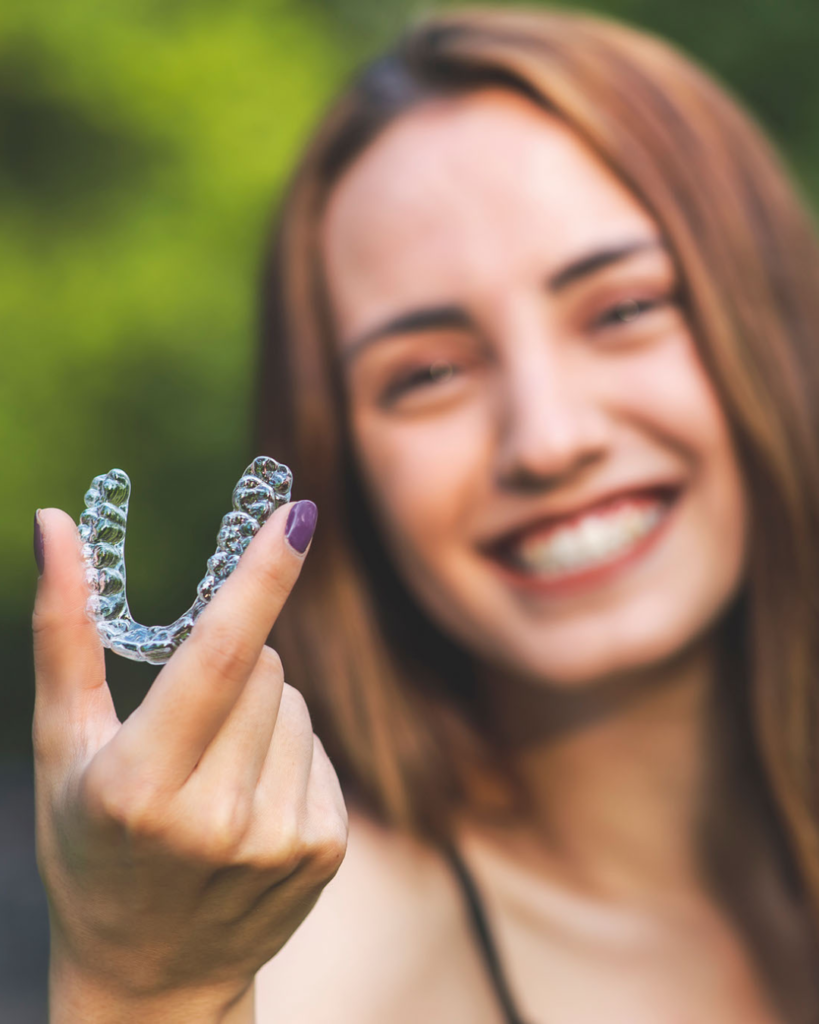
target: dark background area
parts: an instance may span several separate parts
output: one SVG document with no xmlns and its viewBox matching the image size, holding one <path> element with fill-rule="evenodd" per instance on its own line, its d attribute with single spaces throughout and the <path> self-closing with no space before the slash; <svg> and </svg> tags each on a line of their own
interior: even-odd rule
<svg viewBox="0 0 819 1024">
<path fill-rule="evenodd" d="M 0 13 L 0 303 L 2 370 L 0 374 L 0 678 L 4 687 L 0 726 L 0 1024 L 45 1023 L 46 911 L 34 864 L 30 740 L 33 687 L 29 627 L 36 576 L 30 545 L 34 508 L 58 505 L 77 517 L 90 478 L 115 466 L 126 468 L 134 486 L 129 531 L 129 600 L 137 620 L 169 622 L 189 604 L 235 481 L 250 456 L 257 268 L 272 210 L 291 166 L 325 104 L 359 64 L 391 40 L 409 19 L 446 4 L 382 0 L 120 0 L 113 5 L 86 0 L 4 0 Z M 712 70 L 754 112 L 780 147 L 811 206 L 819 197 L 819 2 L 808 0 L 612 0 L 569 6 L 609 14 L 664 35 Z M 156 670 L 110 657 L 109 678 L 122 716 L 139 702 Z"/>
</svg>

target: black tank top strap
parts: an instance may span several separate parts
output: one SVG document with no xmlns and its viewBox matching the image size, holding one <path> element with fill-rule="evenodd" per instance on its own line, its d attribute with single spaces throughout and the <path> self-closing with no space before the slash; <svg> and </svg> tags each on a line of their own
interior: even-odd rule
<svg viewBox="0 0 819 1024">
<path fill-rule="evenodd" d="M 444 847 L 443 851 L 450 863 L 461 888 L 469 911 L 470 919 L 483 958 L 507 1024 L 526 1024 L 516 1007 L 494 942 L 483 903 L 474 879 L 459 853 L 452 844 Z"/>
</svg>

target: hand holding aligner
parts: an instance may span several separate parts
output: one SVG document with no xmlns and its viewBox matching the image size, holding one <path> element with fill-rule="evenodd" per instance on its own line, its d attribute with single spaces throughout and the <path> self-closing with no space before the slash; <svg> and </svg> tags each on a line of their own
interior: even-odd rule
<svg viewBox="0 0 819 1024">
<path fill-rule="evenodd" d="M 233 510 L 223 517 L 217 539 L 217 550 L 208 561 L 206 574 L 198 585 L 196 600 L 184 614 L 168 626 L 143 626 L 133 621 L 127 604 L 124 547 L 131 484 L 128 475 L 119 468 L 95 477 L 85 496 L 86 510 L 81 514 L 79 528 L 87 570 L 87 579 L 92 592 L 86 609 L 95 623 L 104 645 L 116 653 L 133 660 L 164 664 L 190 633 L 196 618 L 232 572 L 251 539 L 276 508 L 291 500 L 292 475 L 288 467 L 267 456 L 259 456 L 248 466 L 234 489 L 232 498 Z"/>
</svg>

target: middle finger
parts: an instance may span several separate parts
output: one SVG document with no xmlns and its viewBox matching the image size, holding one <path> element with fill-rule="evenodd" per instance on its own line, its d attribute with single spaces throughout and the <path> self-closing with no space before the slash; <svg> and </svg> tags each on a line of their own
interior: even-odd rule
<svg viewBox="0 0 819 1024">
<path fill-rule="evenodd" d="M 302 508 L 316 510 L 311 501 L 280 507 L 250 543 L 238 566 L 197 621 L 190 638 L 183 644 L 160 674 L 141 704 L 123 726 L 118 737 L 120 753 L 132 753 L 138 764 L 150 758 L 158 784 L 176 786 L 184 783 L 223 724 L 248 681 L 275 620 L 299 574 L 304 556 L 285 540 L 285 526 L 292 512 L 297 520 Z"/>
<path fill-rule="evenodd" d="M 253 802 L 255 789 L 262 771 L 276 724 L 284 684 L 281 662 L 276 652 L 264 645 L 256 666 L 240 696 L 220 730 L 208 746 L 187 782 L 185 787 L 196 787 L 215 798 L 222 793 L 227 800 L 240 801 L 249 810 Z"/>
</svg>

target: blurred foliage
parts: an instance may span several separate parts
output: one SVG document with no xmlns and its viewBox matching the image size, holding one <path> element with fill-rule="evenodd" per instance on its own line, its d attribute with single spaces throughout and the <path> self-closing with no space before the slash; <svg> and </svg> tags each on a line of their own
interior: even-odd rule
<svg viewBox="0 0 819 1024">
<path fill-rule="evenodd" d="M 124 0 L 112 4 L 92 0 L 5 0 L 0 10 L 0 314 L 3 360 L 0 382 L 0 448 L 2 452 L 0 662 L 4 692 L 0 754 L 26 753 L 32 696 L 28 627 L 35 580 L 30 537 L 33 508 L 57 504 L 77 516 L 87 482 L 97 473 L 119 465 L 130 473 L 135 491 L 129 540 L 129 588 L 133 610 L 142 621 L 170 621 L 188 603 L 238 473 L 249 454 L 258 261 L 277 194 L 321 110 L 357 65 L 391 41 L 408 19 L 442 4 L 392 0 Z M 604 0 L 581 5 L 657 31 L 676 42 L 715 72 L 750 105 L 782 147 L 809 197 L 819 197 L 819 5 L 810 0 Z M 109 668 L 125 712 L 142 693 L 154 671 L 113 658 Z"/>
</svg>

